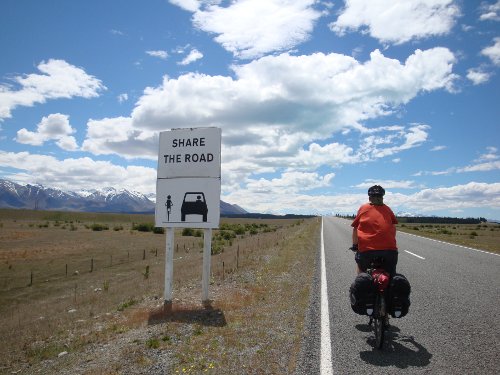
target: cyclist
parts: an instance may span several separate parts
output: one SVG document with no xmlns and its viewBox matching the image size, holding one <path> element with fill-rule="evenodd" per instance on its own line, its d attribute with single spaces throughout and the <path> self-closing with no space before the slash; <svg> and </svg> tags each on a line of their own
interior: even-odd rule
<svg viewBox="0 0 500 375">
<path fill-rule="evenodd" d="M 365 272 L 374 258 L 379 257 L 384 258 L 384 268 L 393 276 L 396 272 L 396 266 L 398 259 L 398 252 L 396 240 L 396 228 L 397 220 L 392 210 L 382 202 L 386 191 L 379 185 L 374 185 L 368 189 L 369 203 L 363 204 L 359 209 L 356 217 L 351 225 L 353 228 L 351 250 L 356 252 L 355 259 L 357 266 L 357 273 Z"/>
</svg>

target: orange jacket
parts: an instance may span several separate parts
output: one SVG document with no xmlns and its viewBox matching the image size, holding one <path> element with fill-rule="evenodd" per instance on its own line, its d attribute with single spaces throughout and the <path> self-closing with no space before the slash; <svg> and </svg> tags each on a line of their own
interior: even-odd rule
<svg viewBox="0 0 500 375">
<path fill-rule="evenodd" d="M 396 237 L 396 228 L 397 220 L 391 209 L 385 205 L 374 205 L 367 203 L 360 207 L 356 217 L 351 225 L 352 227 L 356 228 L 358 237 L 358 248 L 360 252 L 372 250 L 397 250 Z"/>
</svg>

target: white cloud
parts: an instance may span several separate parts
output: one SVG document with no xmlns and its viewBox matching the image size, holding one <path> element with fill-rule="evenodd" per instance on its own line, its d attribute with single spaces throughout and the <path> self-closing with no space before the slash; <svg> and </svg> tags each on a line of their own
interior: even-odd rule
<svg viewBox="0 0 500 375">
<path fill-rule="evenodd" d="M 447 149 L 447 146 L 441 145 L 433 147 L 430 151 L 441 151 Z"/>
<path fill-rule="evenodd" d="M 489 73 L 480 68 L 472 68 L 467 71 L 467 78 L 475 85 L 479 85 L 488 82 L 491 76 L 491 73 Z"/>
<path fill-rule="evenodd" d="M 13 180 L 21 182 L 32 183 L 36 182 L 48 186 L 60 188 L 66 190 L 76 190 L 98 188 L 110 186 L 148 194 L 155 192 L 156 169 L 139 166 L 130 166 L 124 167 L 113 164 L 107 161 L 95 161 L 89 158 L 74 158 L 59 160 L 55 157 L 24 152 L 19 153 L 0 151 L 0 167 L 14 168 L 21 171 L 10 176 Z"/>
<path fill-rule="evenodd" d="M 165 77 L 161 86 L 146 88 L 129 117 L 88 121 L 88 132 L 81 149 L 97 154 L 116 154 L 126 158 L 142 157 L 152 159 L 157 158 L 157 133 L 168 128 L 181 127 L 216 126 L 223 128 L 223 181 L 226 186 L 239 183 L 249 176 L 278 171 L 310 171 L 325 165 L 330 167 L 363 162 L 397 154 L 426 142 L 428 133 L 427 125 L 389 126 L 369 129 L 362 125 L 363 121 L 393 113 L 421 92 L 450 88 L 455 78 L 452 69 L 454 58 L 449 50 L 440 48 L 423 51 L 418 50 L 403 63 L 384 57 L 380 51 L 374 51 L 368 61 L 362 63 L 349 56 L 319 53 L 308 56 L 291 56 L 287 54 L 265 57 L 247 64 L 234 66 L 235 77 L 213 76 L 192 73 L 173 78 Z M 346 128 L 356 129 L 364 138 L 358 147 L 333 141 L 319 142 Z"/>
<path fill-rule="evenodd" d="M 37 130 L 32 132 L 24 128 L 19 130 L 17 133 L 16 141 L 23 144 L 38 145 L 36 146 L 43 145 L 46 141 L 53 140 L 57 140 L 56 144 L 61 148 L 65 150 L 72 151 L 77 150 L 78 148 L 75 138 L 69 135 L 74 134 L 75 130 L 69 123 L 69 116 L 64 114 L 56 113 L 43 118 L 37 126 Z"/>
<path fill-rule="evenodd" d="M 157 155 L 158 139 L 158 133 L 145 130 L 134 129 L 130 118 L 126 117 L 120 117 L 116 118 L 106 118 L 99 120 L 94 120 L 90 119 L 87 124 L 87 133 L 86 138 L 82 145 L 82 150 L 90 152 L 96 155 L 113 154 L 129 159 L 134 158 L 144 158 L 155 159 Z"/>
<path fill-rule="evenodd" d="M 21 87 L 17 90 L 9 85 L 0 85 L 0 120 L 11 117 L 11 111 L 19 106 L 32 106 L 38 103 L 44 103 L 50 99 L 68 98 L 77 97 L 90 98 L 99 96 L 99 91 L 107 89 L 100 80 L 88 74 L 82 69 L 74 66 L 63 60 L 56 60 L 52 59 L 46 62 L 42 61 L 37 67 L 42 74 L 31 74 L 13 77 L 13 81 Z"/>
<path fill-rule="evenodd" d="M 359 29 L 384 43 L 400 44 L 415 39 L 427 38 L 433 36 L 446 34 L 450 32 L 460 14 L 460 10 L 453 0 L 412 0 L 398 1 L 376 0 L 349 0 L 336 21 L 330 24 L 330 28 L 340 36 L 349 31 L 355 31 Z"/>
<path fill-rule="evenodd" d="M 416 188 L 415 181 L 409 180 L 402 180 L 398 181 L 394 180 L 380 180 L 368 179 L 363 182 L 352 187 L 362 189 L 368 189 L 374 185 L 379 185 L 383 186 L 385 190 L 392 189 L 412 189 Z"/>
<path fill-rule="evenodd" d="M 169 0 L 169 2 L 185 10 L 192 12 L 194 12 L 198 10 L 200 6 L 201 1 L 197 0 Z"/>
<path fill-rule="evenodd" d="M 163 60 L 165 60 L 168 58 L 168 54 L 166 51 L 162 50 L 150 50 L 145 52 L 150 56 L 159 58 Z"/>
<path fill-rule="evenodd" d="M 321 17 L 321 13 L 313 8 L 315 0 L 234 0 L 226 7 L 215 4 L 220 2 L 199 2 L 183 0 L 171 0 L 171 2 L 193 13 L 193 22 L 196 27 L 206 32 L 216 34 L 215 41 L 219 43 L 227 50 L 239 58 L 248 59 L 262 56 L 272 52 L 288 50 L 307 40 L 312 32 L 316 20 Z"/>
<path fill-rule="evenodd" d="M 417 211 L 430 212 L 440 210 L 460 209 L 471 208 L 481 208 L 500 209 L 500 183 L 489 183 L 469 182 L 469 183 L 461 185 L 431 189 L 425 189 L 409 196 L 397 195 L 391 198 L 393 204 L 401 207 L 405 207 Z"/>
<path fill-rule="evenodd" d="M 402 211 L 425 213 L 430 213 L 443 210 L 477 208 L 500 209 L 500 183 L 487 183 L 471 182 L 466 184 L 447 187 L 424 189 L 412 194 L 393 193 L 388 191 L 385 197 L 385 201 L 395 212 Z M 297 193 L 279 194 L 271 194 L 266 191 L 260 192 L 242 189 L 228 193 L 222 198 L 227 201 L 235 203 L 251 212 L 267 212 L 280 214 L 289 213 L 303 213 L 306 207 L 308 213 L 319 214 L 354 213 L 360 205 L 367 202 L 367 196 L 366 192 L 358 194 L 350 193 L 345 194 L 317 195 L 309 195 Z"/>
<path fill-rule="evenodd" d="M 128 95 L 127 93 L 123 93 L 119 95 L 118 96 L 117 98 L 119 103 L 122 103 L 128 100 Z"/>
<path fill-rule="evenodd" d="M 188 65 L 191 63 L 203 58 L 203 54 L 199 51 L 196 49 L 192 49 L 188 55 L 182 61 L 177 64 L 182 65 Z"/>
<path fill-rule="evenodd" d="M 320 131 L 330 133 L 346 126 L 353 126 L 364 120 L 389 114 L 400 105 L 408 102 L 420 92 L 441 89 L 451 90 L 456 76 L 452 72 L 454 56 L 447 48 L 435 48 L 424 51 L 418 50 L 403 63 L 386 57 L 378 50 L 372 52 L 370 60 L 362 64 L 351 57 L 334 53 L 326 55 L 321 53 L 305 56 L 291 56 L 287 54 L 265 57 L 247 64 L 232 67 L 237 78 L 190 73 L 174 79 L 165 76 L 161 86 L 146 88 L 143 95 L 137 103 L 132 115 L 134 126 L 139 128 L 162 129 L 168 124 L 180 127 L 214 125 L 228 126 L 232 131 L 236 128 L 241 131 L 249 129 L 255 133 L 253 139 L 261 132 L 255 129 L 275 127 L 288 134 L 295 133 L 301 129 L 308 133 Z"/>
<path fill-rule="evenodd" d="M 277 195 L 295 193 L 303 191 L 308 191 L 319 188 L 330 186 L 331 182 L 335 175 L 332 173 L 321 176 L 315 172 L 284 172 L 280 178 L 274 178 L 270 180 L 262 178 L 257 180 L 255 179 L 248 179 L 246 182 L 246 188 L 249 194 L 260 193 L 267 193 Z"/>
<path fill-rule="evenodd" d="M 480 53 L 486 56 L 496 65 L 500 65 L 500 37 L 495 37 L 494 40 L 494 44 L 491 46 L 484 48 Z"/>
<path fill-rule="evenodd" d="M 497 2 L 493 4 L 489 4 L 485 2 L 482 3 L 480 10 L 481 11 L 480 20 L 487 21 L 500 21 L 500 1 L 497 1 Z"/>
<path fill-rule="evenodd" d="M 432 175 L 436 176 L 443 175 L 448 175 L 456 173 L 481 172 L 491 171 L 500 169 L 500 158 L 496 151 L 498 151 L 496 147 L 488 147 L 487 152 L 483 154 L 477 159 L 472 161 L 472 163 L 466 166 L 460 167 L 451 167 L 445 170 L 441 171 L 421 171 L 414 175 L 418 176 L 427 175 Z"/>
</svg>

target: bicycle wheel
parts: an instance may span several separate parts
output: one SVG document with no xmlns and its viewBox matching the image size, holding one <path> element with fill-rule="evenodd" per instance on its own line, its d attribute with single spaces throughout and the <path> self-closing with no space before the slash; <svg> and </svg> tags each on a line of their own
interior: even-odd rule
<svg viewBox="0 0 500 375">
<path fill-rule="evenodd" d="M 385 324 L 385 301 L 383 295 L 377 295 L 376 301 L 375 312 L 374 324 L 375 336 L 375 347 L 381 350 L 384 342 Z"/>
</svg>

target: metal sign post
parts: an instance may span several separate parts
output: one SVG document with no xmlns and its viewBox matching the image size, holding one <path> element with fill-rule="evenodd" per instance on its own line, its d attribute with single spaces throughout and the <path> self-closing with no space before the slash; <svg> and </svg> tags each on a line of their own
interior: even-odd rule
<svg viewBox="0 0 500 375">
<path fill-rule="evenodd" d="M 170 227 L 167 228 L 166 239 L 165 276 L 165 284 L 164 299 L 165 303 L 171 303 L 172 299 L 172 294 L 173 272 L 173 265 L 174 243 L 174 229 Z"/>
<path fill-rule="evenodd" d="M 211 258 L 211 249 L 212 229 L 204 229 L 204 240 L 203 263 L 202 286 L 202 301 L 204 302 L 209 300 L 209 284 L 210 280 Z"/>
<path fill-rule="evenodd" d="M 208 290 L 210 274 L 211 246 L 211 236 L 213 228 L 218 228 L 220 219 L 221 165 L 221 128 L 191 128 L 189 129 L 174 129 L 160 133 L 157 176 L 155 219 L 156 227 L 167 227 L 165 278 L 165 303 L 171 303 L 172 299 L 174 228 L 205 228 L 204 245 L 202 287 L 202 301 L 209 300 Z"/>
</svg>

